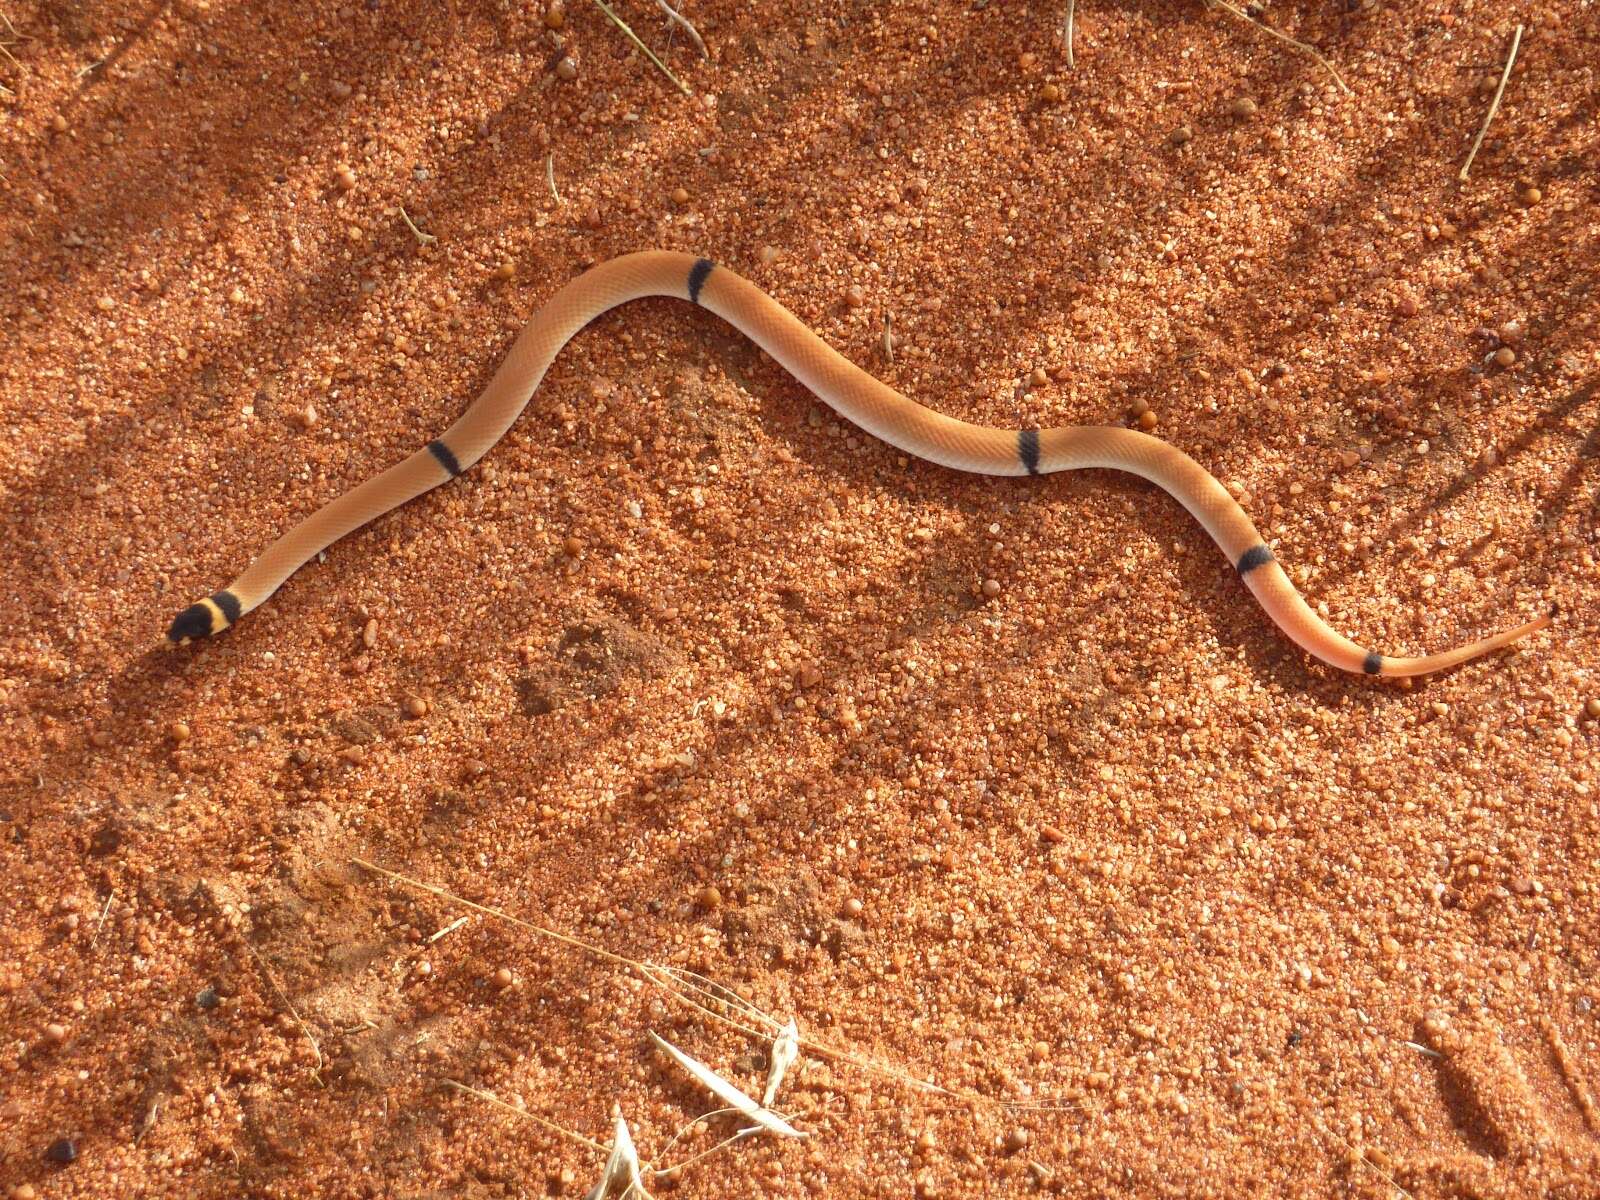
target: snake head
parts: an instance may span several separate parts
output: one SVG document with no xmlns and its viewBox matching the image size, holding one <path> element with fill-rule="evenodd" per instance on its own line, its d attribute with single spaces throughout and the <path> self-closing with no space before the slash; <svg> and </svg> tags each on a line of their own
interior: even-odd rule
<svg viewBox="0 0 1600 1200">
<path fill-rule="evenodd" d="M 212 631 L 212 612 L 204 603 L 196 603 L 183 610 L 172 622 L 165 637 L 171 642 L 181 644 L 191 640 L 209 635 Z"/>
<path fill-rule="evenodd" d="M 222 632 L 234 623 L 241 614 L 241 604 L 231 591 L 224 590 L 193 604 L 176 616 L 167 632 L 167 639 L 176 644 Z"/>
</svg>

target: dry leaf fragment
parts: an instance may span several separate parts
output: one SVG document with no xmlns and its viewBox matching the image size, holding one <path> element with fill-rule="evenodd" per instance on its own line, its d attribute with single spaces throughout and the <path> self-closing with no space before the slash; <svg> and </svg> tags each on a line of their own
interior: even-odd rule
<svg viewBox="0 0 1600 1200">
<path fill-rule="evenodd" d="M 649 1194 L 644 1187 L 638 1155 L 625 1119 L 619 1114 L 616 1118 L 611 1152 L 604 1167 L 601 1179 L 588 1194 L 586 1200 L 603 1200 L 612 1195 L 615 1187 L 617 1200 L 626 1200 L 635 1195 L 649 1199 Z"/>
<path fill-rule="evenodd" d="M 687 1071 L 727 1105 L 769 1131 L 785 1137 L 802 1138 L 809 1135 L 796 1129 L 781 1117 L 767 1109 L 705 1066 L 651 1031 L 650 1036 L 657 1046 L 664 1050 Z"/>
<path fill-rule="evenodd" d="M 770 1107 L 787 1069 L 792 1065 L 798 1055 L 799 1045 L 798 1026 L 792 1016 L 775 1039 L 771 1053 L 769 1073 L 762 1100 L 763 1107 Z"/>
</svg>

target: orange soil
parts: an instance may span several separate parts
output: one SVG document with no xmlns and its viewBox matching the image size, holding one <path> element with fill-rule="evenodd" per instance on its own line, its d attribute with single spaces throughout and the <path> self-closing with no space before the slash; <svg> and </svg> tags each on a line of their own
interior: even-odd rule
<svg viewBox="0 0 1600 1200">
<path fill-rule="evenodd" d="M 1305 55 L 1201 0 L 1078 3 L 1073 72 L 1057 35 L 1065 2 L 772 5 L 690 0 L 709 62 L 640 0 L 620 12 L 695 92 L 682 97 L 593 5 L 570 0 L 558 34 L 537 4 L 11 1 L 0 24 L 0 581 L 0 1184 L 9 1196 L 582 1196 L 600 1157 L 441 1082 L 455 1078 L 603 1142 L 615 1102 L 658 1167 L 711 1147 L 731 1122 L 665 1143 L 712 1102 L 647 1043 L 652 1028 L 759 1093 L 766 1047 L 675 1004 L 611 964 L 350 865 L 356 855 L 629 956 L 697 969 L 814 1036 L 984 1100 L 922 1096 L 884 1073 L 804 1055 L 776 1101 L 811 1138 L 743 1142 L 650 1185 L 657 1196 L 920 1196 L 1597 1196 L 1600 920 L 1597 510 L 1600 13 L 1584 2 L 1272 3 L 1262 19 L 1322 50 L 1353 93 Z M 442 430 L 487 378 L 520 322 L 584 265 L 647 245 L 699 251 L 748 273 L 854 359 L 935 408 L 1002 427 L 1139 418 L 1230 482 L 1309 596 L 1343 632 L 1397 654 L 1452 644 L 1562 601 L 1567 616 L 1516 651 L 1407 688 L 1326 671 L 1286 644 L 1179 506 L 1127 477 L 978 480 L 910 461 L 837 421 L 740 337 L 682 302 L 643 302 L 600 319 L 565 352 L 519 425 L 476 471 L 342 542 L 226 637 L 176 651 L 158 645 L 165 623 L 316 505 Z M 1519 19 L 1531 24 L 1469 183 L 1456 181 Z"/>
</svg>

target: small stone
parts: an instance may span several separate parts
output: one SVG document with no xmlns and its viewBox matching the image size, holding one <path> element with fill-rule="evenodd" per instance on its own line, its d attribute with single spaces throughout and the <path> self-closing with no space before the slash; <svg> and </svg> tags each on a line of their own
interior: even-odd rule
<svg viewBox="0 0 1600 1200">
<path fill-rule="evenodd" d="M 1537 205 L 1543 198 L 1542 190 L 1536 186 L 1530 185 L 1520 190 L 1519 199 L 1524 205 L 1530 207 Z"/>
<path fill-rule="evenodd" d="M 722 895 L 716 887 L 708 885 L 703 887 L 696 893 L 695 902 L 698 907 L 708 911 L 717 909 L 722 904 Z"/>
<path fill-rule="evenodd" d="M 66 1041 L 68 1031 L 64 1025 L 57 1023 L 50 1023 L 45 1026 L 44 1032 L 46 1040 L 51 1043 L 58 1045 Z"/>
<path fill-rule="evenodd" d="M 353 93 L 353 88 L 349 84 L 342 81 L 334 81 L 330 87 L 331 92 L 336 99 L 348 99 Z"/>
<path fill-rule="evenodd" d="M 511 970 L 505 967 L 500 967 L 494 974 L 493 980 L 495 988 L 503 990 L 512 986 L 514 982 L 514 976 Z"/>
<path fill-rule="evenodd" d="M 496 266 L 492 273 L 494 279 L 502 281 L 509 280 L 514 277 L 516 268 L 514 264 L 508 261 L 503 261 Z"/>
<path fill-rule="evenodd" d="M 296 421 L 304 430 L 315 426 L 319 418 L 318 411 L 313 404 L 308 404 L 296 413 Z"/>
<path fill-rule="evenodd" d="M 1361 460 L 1361 457 L 1358 452 L 1349 449 L 1339 452 L 1339 460 L 1341 468 L 1347 470 L 1351 469 L 1358 465 Z"/>
<path fill-rule="evenodd" d="M 1035 367 L 1030 374 L 1029 379 L 1031 386 L 1036 387 L 1040 387 L 1046 385 L 1049 381 L 1049 375 L 1045 368 L 1041 367 Z"/>
<path fill-rule="evenodd" d="M 1055 844 L 1063 843 L 1067 837 L 1066 833 L 1054 825 L 1046 824 L 1041 828 L 1041 835 L 1045 841 Z"/>
<path fill-rule="evenodd" d="M 863 288 L 858 285 L 853 285 L 847 290 L 846 297 L 847 304 L 853 308 L 861 307 L 866 301 L 866 294 Z"/>
<path fill-rule="evenodd" d="M 213 1010 L 220 1005 L 220 996 L 214 987 L 207 987 L 195 995 L 195 1005 L 202 1010 L 207 1011 Z"/>
<path fill-rule="evenodd" d="M 347 191 L 353 191 L 357 184 L 357 178 L 352 168 L 347 164 L 340 164 L 336 165 L 334 173 L 336 182 L 341 189 Z"/>
<path fill-rule="evenodd" d="M 1229 106 L 1229 111 L 1235 118 L 1246 119 L 1255 115 L 1258 110 L 1257 103 L 1251 98 L 1247 96 L 1242 96 L 1234 99 Z"/>
<path fill-rule="evenodd" d="M 681 207 L 687 205 L 690 199 L 690 194 L 684 187 L 680 186 L 673 190 L 671 194 L 671 198 L 674 204 Z"/>
<path fill-rule="evenodd" d="M 1051 81 L 1043 85 L 1040 92 L 1041 98 L 1045 103 L 1053 104 L 1058 102 L 1061 98 L 1062 93 L 1060 87 Z"/>
<path fill-rule="evenodd" d="M 1505 345 L 1515 347 L 1521 344 L 1523 333 L 1522 324 L 1516 320 L 1509 320 L 1496 327 L 1494 331 L 1495 336 Z"/>
<path fill-rule="evenodd" d="M 1420 309 L 1417 301 L 1408 295 L 1401 297 L 1396 306 L 1397 312 L 1403 317 L 1408 318 L 1415 317 Z"/>
<path fill-rule="evenodd" d="M 169 729 L 169 735 L 172 741 L 179 743 L 186 742 L 191 736 L 191 729 L 186 723 L 179 721 L 172 724 Z"/>
<path fill-rule="evenodd" d="M 1026 1129 L 1016 1128 L 1006 1134 L 1004 1140 L 1004 1146 L 1007 1152 L 1014 1153 L 1021 1151 L 1029 1144 L 1030 1136 Z"/>
<path fill-rule="evenodd" d="M 1502 368 L 1510 368 L 1516 361 L 1516 353 L 1510 346 L 1503 346 L 1493 353 L 1493 360 L 1496 365 Z"/>
<path fill-rule="evenodd" d="M 763 265 L 772 265 L 780 256 L 780 252 L 777 247 L 767 244 L 763 244 L 758 251 L 758 257 Z"/>
<path fill-rule="evenodd" d="M 61 1138 L 51 1143 L 44 1152 L 43 1156 L 46 1161 L 60 1165 L 67 1165 L 76 1161 L 79 1155 L 78 1149 L 74 1141 L 68 1138 Z"/>
<path fill-rule="evenodd" d="M 981 588 L 982 594 L 986 597 L 991 599 L 999 595 L 1001 590 L 1001 584 L 996 580 L 991 578 L 983 581 Z"/>
<path fill-rule="evenodd" d="M 557 63 L 556 73 L 563 80 L 570 81 L 576 78 L 577 72 L 577 62 L 569 56 L 565 56 Z"/>
<path fill-rule="evenodd" d="M 563 540 L 563 548 L 564 552 L 568 557 L 575 558 L 581 555 L 584 548 L 584 544 L 578 537 L 570 535 Z"/>
<path fill-rule="evenodd" d="M 363 645 L 368 649 L 374 648 L 378 639 L 378 624 L 376 619 L 369 619 L 365 624 L 362 634 Z"/>
<path fill-rule="evenodd" d="M 810 689 L 822 681 L 824 675 L 815 665 L 808 663 L 801 666 L 796 675 L 796 681 L 802 689 Z"/>
<path fill-rule="evenodd" d="M 1188 126 L 1181 126 L 1170 132 L 1168 140 L 1174 146 L 1181 146 L 1192 140 L 1193 132 Z"/>
<path fill-rule="evenodd" d="M 429 710 L 428 702 L 423 698 L 416 696 L 409 696 L 404 699 L 402 706 L 406 715 L 414 719 L 418 719 L 426 715 Z"/>
<path fill-rule="evenodd" d="M 845 901 L 842 907 L 842 915 L 848 919 L 854 919 L 860 917 L 864 908 L 863 902 L 859 898 L 851 897 Z"/>
<path fill-rule="evenodd" d="M 37 1192 L 31 1184 L 24 1182 L 12 1186 L 7 1193 L 9 1200 L 37 1200 Z"/>
<path fill-rule="evenodd" d="M 1140 428 L 1146 431 L 1154 429 L 1158 422 L 1157 414 L 1151 409 L 1147 409 L 1138 417 L 1138 424 Z"/>
<path fill-rule="evenodd" d="M 1594 719 L 1600 719 L 1600 697 L 1592 697 L 1585 702 L 1584 711 L 1589 718 Z"/>
<path fill-rule="evenodd" d="M 564 27 L 564 6 L 561 0 L 551 0 L 544 15 L 544 22 L 547 28 L 554 30 L 558 30 Z"/>
</svg>

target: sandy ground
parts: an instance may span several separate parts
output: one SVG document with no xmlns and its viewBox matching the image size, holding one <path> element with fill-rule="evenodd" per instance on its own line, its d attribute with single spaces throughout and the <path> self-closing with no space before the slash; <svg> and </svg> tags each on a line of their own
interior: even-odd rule
<svg viewBox="0 0 1600 1200">
<path fill-rule="evenodd" d="M 592 4 L 473 3 L 5 0 L 0 31 L 0 580 L 0 1184 L 9 1196 L 581 1197 L 600 1172 L 593 1149 L 443 1083 L 452 1078 L 601 1143 L 619 1104 L 647 1161 L 670 1168 L 738 1127 L 724 1116 L 668 1140 L 714 1102 L 648 1043 L 652 1028 L 759 1093 L 769 1049 L 605 959 L 352 864 L 356 856 L 627 957 L 700 972 L 854 1059 L 804 1052 L 774 1101 L 810 1138 L 749 1140 L 647 1182 L 656 1196 L 1600 1196 L 1598 504 L 1600 11 L 1587 1 L 1271 3 L 1262 19 L 1320 48 L 1352 92 L 1309 57 L 1201 0 L 1081 0 L 1068 71 L 1058 3 L 688 4 L 711 58 L 639 0 L 619 11 L 695 93 L 682 96 Z M 998 426 L 1134 422 L 1141 414 L 1235 489 L 1314 604 L 1342 631 L 1393 653 L 1444 647 L 1562 603 L 1566 617 L 1518 650 L 1409 688 L 1325 670 L 1283 639 L 1179 505 L 1130 477 L 966 478 L 904 457 L 837 421 L 740 336 L 680 301 L 645 301 L 597 320 L 563 355 L 517 427 L 476 471 L 341 542 L 229 635 L 178 651 L 158 644 L 166 622 L 311 509 L 440 432 L 485 382 L 521 321 L 586 264 L 651 245 L 706 253 L 757 280 L 846 354 L 937 409 Z M 1520 20 L 1530 25 L 1469 183 L 1456 181 Z"/>
</svg>

